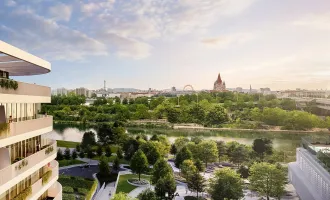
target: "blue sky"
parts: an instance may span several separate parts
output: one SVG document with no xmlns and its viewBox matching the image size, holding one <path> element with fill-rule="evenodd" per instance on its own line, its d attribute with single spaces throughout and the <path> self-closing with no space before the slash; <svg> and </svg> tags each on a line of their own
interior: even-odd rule
<svg viewBox="0 0 330 200">
<path fill-rule="evenodd" d="M 59 87 L 73 88 L 82 86 L 92 89 L 101 88 L 105 79 L 109 87 L 131 87 L 143 89 L 150 88 L 164 89 L 173 86 L 181 88 L 186 84 L 191 84 L 197 89 L 211 89 L 219 71 L 229 88 L 238 87 L 251 88 L 269 87 L 274 90 L 294 88 L 321 89 L 330 89 L 329 79 L 330 71 L 330 1 L 326 0 L 311 1 L 307 0 L 156 0 L 0 0 L 0 39 L 52 62 L 52 72 L 46 75 L 26 77 L 17 77 L 17 79 L 58 88 Z"/>
</svg>

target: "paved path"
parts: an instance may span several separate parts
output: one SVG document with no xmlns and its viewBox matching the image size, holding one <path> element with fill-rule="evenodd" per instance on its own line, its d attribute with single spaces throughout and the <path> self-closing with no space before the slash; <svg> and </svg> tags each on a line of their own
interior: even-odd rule
<svg viewBox="0 0 330 200">
<path fill-rule="evenodd" d="M 101 200 L 106 200 L 110 199 L 114 196 L 115 192 L 115 182 L 114 182 L 107 184 L 107 185 L 100 195 L 98 199 Z"/>
<path fill-rule="evenodd" d="M 142 187 L 138 187 L 131 191 L 128 195 L 129 196 L 133 198 L 135 198 L 141 193 L 145 190 L 149 188 L 153 190 L 154 190 L 154 186 L 140 186 Z"/>
</svg>

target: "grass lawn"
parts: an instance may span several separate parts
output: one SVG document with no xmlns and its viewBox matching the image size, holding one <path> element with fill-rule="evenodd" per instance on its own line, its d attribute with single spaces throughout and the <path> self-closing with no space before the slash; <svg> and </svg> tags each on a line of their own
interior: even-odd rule
<svg viewBox="0 0 330 200">
<path fill-rule="evenodd" d="M 113 162 L 115 160 L 116 156 L 117 155 L 113 155 L 110 157 L 104 157 L 106 158 L 108 162 Z M 120 159 L 120 164 L 129 164 L 129 161 L 128 161 L 124 159 Z M 95 160 L 100 160 L 100 157 L 98 156 L 96 156 L 91 159 Z"/>
<path fill-rule="evenodd" d="M 72 148 L 76 148 L 76 145 L 81 143 L 77 142 L 67 141 L 61 140 L 57 140 L 57 146 L 59 147 Z"/>
<path fill-rule="evenodd" d="M 80 164 L 84 164 L 85 162 L 78 160 L 74 160 L 70 159 L 72 160 L 62 160 L 58 161 L 59 163 L 59 167 L 67 166 L 71 165 Z"/>
<path fill-rule="evenodd" d="M 138 178 L 138 175 L 136 174 L 129 174 L 125 175 L 121 175 L 119 180 L 116 192 L 117 193 L 121 192 L 128 193 L 138 187 L 132 185 L 127 182 L 128 179 L 137 178 Z M 141 174 L 141 178 L 150 181 L 150 176 L 142 175 Z"/>
<path fill-rule="evenodd" d="M 92 180 L 85 179 L 80 177 L 76 177 L 64 175 L 60 175 L 58 180 L 61 185 L 62 185 L 63 189 L 63 195 L 62 199 L 64 200 L 79 199 L 84 200 L 86 197 L 87 193 L 91 190 L 94 183 L 94 181 Z M 77 197 L 79 198 L 74 198 Z"/>
</svg>

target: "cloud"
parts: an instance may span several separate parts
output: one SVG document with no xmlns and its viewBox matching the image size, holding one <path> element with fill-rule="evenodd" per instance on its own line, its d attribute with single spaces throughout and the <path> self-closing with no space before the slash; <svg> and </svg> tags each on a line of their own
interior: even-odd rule
<svg viewBox="0 0 330 200">
<path fill-rule="evenodd" d="M 207 38 L 202 39 L 201 42 L 206 45 L 210 47 L 223 48 L 230 46 L 228 45 L 237 44 L 242 44 L 252 40 L 255 39 L 257 34 L 255 33 L 233 33 L 235 34 L 222 35 L 217 37 Z"/>
<path fill-rule="evenodd" d="M 320 14 L 311 14 L 299 20 L 294 21 L 293 24 L 293 25 L 297 26 L 306 27 L 314 29 L 323 30 L 330 30 L 330 13 L 324 13 Z"/>
<path fill-rule="evenodd" d="M 13 0 L 6 0 L 6 5 L 10 7 L 16 6 L 17 3 Z"/>
<path fill-rule="evenodd" d="M 86 3 L 81 3 L 81 12 L 85 14 L 85 16 L 91 16 L 102 10 L 108 11 L 106 10 L 111 10 L 115 1 L 116 0 L 92 0 Z"/>
<path fill-rule="evenodd" d="M 54 6 L 49 8 L 49 13 L 53 18 L 53 19 L 58 21 L 62 20 L 65 21 L 69 21 L 71 17 L 72 12 L 72 8 L 71 6 L 60 3 Z"/>
<path fill-rule="evenodd" d="M 47 19 L 32 12 L 34 11 L 19 9 L 5 17 L 16 20 L 16 23 L 12 23 L 7 26 L 2 25 L 2 30 L 6 31 L 11 41 L 18 46 L 38 52 L 42 55 L 53 60 L 59 59 L 64 60 L 78 60 L 82 59 L 86 56 L 97 55 L 107 55 L 107 49 L 105 45 L 81 32 L 69 28 L 59 24 L 52 20 Z M 0 17 L 4 17 L 0 13 Z"/>
</svg>

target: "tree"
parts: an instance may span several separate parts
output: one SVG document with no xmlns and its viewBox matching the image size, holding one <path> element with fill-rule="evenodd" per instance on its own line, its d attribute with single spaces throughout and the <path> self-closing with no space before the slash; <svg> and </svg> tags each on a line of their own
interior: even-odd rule
<svg viewBox="0 0 330 200">
<path fill-rule="evenodd" d="M 152 165 L 154 165 L 156 162 L 161 156 L 158 150 L 159 148 L 154 144 L 156 143 L 151 142 L 147 142 L 145 143 L 141 145 L 140 144 L 140 149 L 143 151 L 146 156 L 148 160 L 148 163 Z"/>
<path fill-rule="evenodd" d="M 143 173 L 147 171 L 149 166 L 148 161 L 146 156 L 143 152 L 143 151 L 139 149 L 133 156 L 130 163 L 130 166 L 133 172 L 138 174 L 139 176 L 139 180 L 140 182 L 140 177 L 141 173 Z"/>
<path fill-rule="evenodd" d="M 192 154 L 188 149 L 187 147 L 183 147 L 177 154 L 175 158 L 175 166 L 179 168 L 180 168 L 180 165 L 184 162 L 182 161 L 186 160 L 192 159 Z"/>
<path fill-rule="evenodd" d="M 232 151 L 230 158 L 229 156 L 229 160 L 233 163 L 238 165 L 236 166 L 240 166 L 240 164 L 246 161 L 247 161 L 248 157 L 248 151 L 245 145 L 241 144 L 236 148 L 235 148 L 233 152 Z"/>
<path fill-rule="evenodd" d="M 220 169 L 215 172 L 214 177 L 209 180 L 210 184 L 209 185 L 209 191 L 208 191 L 211 196 L 211 198 L 215 200 L 234 199 L 239 199 L 243 197 L 243 183 L 241 179 L 237 173 L 233 170 L 229 168 L 222 168 L 224 169 Z"/>
<path fill-rule="evenodd" d="M 103 149 L 101 145 L 100 144 L 97 148 L 97 152 L 96 150 L 98 156 L 102 156 L 103 154 Z"/>
<path fill-rule="evenodd" d="M 168 122 L 173 123 L 178 123 L 179 121 L 180 111 L 178 109 L 174 108 L 168 108 L 167 111 L 167 118 Z"/>
<path fill-rule="evenodd" d="M 120 161 L 117 155 L 113 162 L 112 169 L 116 171 L 118 171 L 120 168 Z"/>
<path fill-rule="evenodd" d="M 239 173 L 241 178 L 248 178 L 249 176 L 249 167 L 245 165 L 241 165 L 238 170 L 237 172 Z"/>
<path fill-rule="evenodd" d="M 116 194 L 115 194 L 113 198 L 110 200 L 134 200 L 134 199 L 128 196 L 129 195 L 121 192 Z"/>
<path fill-rule="evenodd" d="M 206 124 L 209 125 L 218 125 L 228 121 L 228 116 L 226 111 L 224 107 L 219 105 L 217 105 L 207 113 L 206 118 Z"/>
<path fill-rule="evenodd" d="M 179 151 L 185 146 L 189 143 L 189 139 L 186 137 L 178 137 L 177 139 L 176 137 L 174 144 L 176 147 L 177 151 Z"/>
<path fill-rule="evenodd" d="M 98 167 L 99 167 L 99 174 L 103 177 L 109 177 L 111 173 L 111 170 L 106 158 L 103 156 L 101 156 L 101 159 L 100 159 Z"/>
<path fill-rule="evenodd" d="M 204 192 L 206 188 L 206 181 L 202 175 L 197 171 L 193 171 L 188 177 L 187 182 L 189 190 L 190 190 L 197 193 L 197 200 L 199 196 L 198 194 L 201 192 Z"/>
<path fill-rule="evenodd" d="M 61 149 L 58 149 L 57 154 L 56 160 L 63 160 L 63 154 Z"/>
<path fill-rule="evenodd" d="M 199 150 L 199 158 L 204 162 L 206 167 L 209 162 L 213 162 L 217 161 L 218 157 L 218 151 L 216 142 L 210 140 L 208 141 L 203 141 L 197 145 Z"/>
<path fill-rule="evenodd" d="M 118 147 L 117 152 L 116 153 L 118 158 L 121 159 L 123 158 L 123 153 L 121 147 Z"/>
<path fill-rule="evenodd" d="M 108 123 L 100 123 L 97 128 L 97 132 L 99 141 L 100 142 L 104 145 L 113 144 L 117 143 L 123 138 L 125 134 L 125 130 L 123 127 L 119 126 L 117 127 L 113 126 L 113 127 Z M 118 114 L 122 112 L 117 113 Z M 120 104 L 119 106 L 121 106 Z"/>
<path fill-rule="evenodd" d="M 258 138 L 260 139 L 255 139 L 253 143 L 252 148 L 258 155 L 263 161 L 264 155 L 264 154 L 268 154 L 269 155 L 273 153 L 272 141 L 270 139 L 266 138 Z"/>
<path fill-rule="evenodd" d="M 107 157 L 111 157 L 112 154 L 110 146 L 107 145 L 105 148 L 105 156 Z"/>
<path fill-rule="evenodd" d="M 139 145 L 140 145 L 136 139 L 132 138 L 129 138 L 124 142 L 123 149 L 125 157 L 126 160 L 130 160 L 134 153 L 139 149 Z"/>
<path fill-rule="evenodd" d="M 279 198 L 283 195 L 286 178 L 285 174 L 283 169 L 276 166 L 276 165 L 263 162 L 259 163 L 256 163 L 251 166 L 250 171 L 250 177 L 249 177 L 251 189 L 256 191 L 262 195 L 266 196 L 268 200 L 271 198 L 269 197 L 275 197 Z"/>
<path fill-rule="evenodd" d="M 155 164 L 153 167 L 152 175 L 151 177 L 151 181 L 153 184 L 157 183 L 157 182 L 160 178 L 164 177 L 169 174 L 173 174 L 171 166 L 167 163 L 167 161 L 162 158 L 160 158 Z"/>
<path fill-rule="evenodd" d="M 76 147 L 76 151 L 79 152 L 80 152 L 80 144 L 77 144 Z"/>
<path fill-rule="evenodd" d="M 195 136 L 191 138 L 191 142 L 195 142 L 193 143 L 198 144 L 202 142 L 203 141 L 203 137 L 201 136 Z"/>
<path fill-rule="evenodd" d="M 66 160 L 70 160 L 71 159 L 71 155 L 70 150 L 69 148 L 66 148 L 64 152 L 64 157 Z"/>
<path fill-rule="evenodd" d="M 170 152 L 173 156 L 174 155 L 177 153 L 177 149 L 175 145 L 176 144 L 172 144 L 171 147 Z"/>
<path fill-rule="evenodd" d="M 217 141 L 216 143 L 218 151 L 218 157 L 220 161 L 224 161 L 224 159 L 228 156 L 226 155 L 227 151 L 226 145 L 224 141 Z"/>
<path fill-rule="evenodd" d="M 82 151 L 79 152 L 79 157 L 82 158 L 86 157 L 85 156 L 85 153 Z"/>
<path fill-rule="evenodd" d="M 184 160 L 182 164 L 180 166 L 181 173 L 183 177 L 187 180 L 188 180 L 189 175 L 196 171 L 198 171 L 192 160 Z"/>
<path fill-rule="evenodd" d="M 199 159 L 195 159 L 194 164 L 199 172 L 203 172 L 205 170 L 205 166 L 203 162 Z"/>
<path fill-rule="evenodd" d="M 155 187 L 155 192 L 157 196 L 158 197 L 164 199 L 165 197 L 166 192 L 168 196 L 168 199 L 173 199 L 176 189 L 176 183 L 174 178 L 173 175 L 168 174 L 168 175 L 164 177 L 159 179 L 156 184 Z"/>
<path fill-rule="evenodd" d="M 144 190 L 143 192 L 138 195 L 137 199 L 140 200 L 157 200 L 157 197 L 155 192 L 148 188 L 149 189 Z"/>
<path fill-rule="evenodd" d="M 88 148 L 89 145 L 90 147 L 96 144 L 95 135 L 95 133 L 91 131 L 87 131 L 89 132 L 85 132 L 82 139 L 81 146 L 84 149 Z"/>
<path fill-rule="evenodd" d="M 90 159 L 94 157 L 95 156 L 93 150 L 91 148 L 87 148 L 86 152 L 87 150 L 87 157 Z"/>
<path fill-rule="evenodd" d="M 78 156 L 76 150 L 73 150 L 72 155 L 72 159 L 75 160 Z"/>
<path fill-rule="evenodd" d="M 122 104 L 127 105 L 128 103 L 128 99 L 126 98 L 124 98 L 122 102 Z"/>
</svg>

